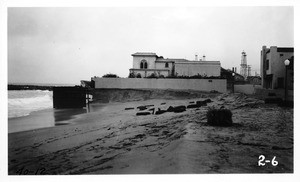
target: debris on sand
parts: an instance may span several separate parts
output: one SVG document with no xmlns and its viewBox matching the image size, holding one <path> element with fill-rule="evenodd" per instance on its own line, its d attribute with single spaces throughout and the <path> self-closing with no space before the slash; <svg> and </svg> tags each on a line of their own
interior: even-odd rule
<svg viewBox="0 0 300 182">
<path fill-rule="evenodd" d="M 198 108 L 202 106 L 195 104 L 191 104 L 186 107 L 188 108 Z"/>
<path fill-rule="evenodd" d="M 180 106 L 174 106 L 176 107 L 170 106 L 167 110 L 167 112 L 171 112 L 178 113 L 186 111 L 186 106 L 182 105 Z"/>
<path fill-rule="evenodd" d="M 138 106 L 137 109 L 139 109 L 141 111 L 148 109 L 148 107 L 153 107 L 155 105 L 145 105 L 143 106 Z"/>
<path fill-rule="evenodd" d="M 210 99 L 206 99 L 203 101 L 197 101 L 196 104 L 200 106 L 206 106 L 208 102 L 209 103 L 210 103 L 213 101 Z"/>
<path fill-rule="evenodd" d="M 148 109 L 148 111 L 152 111 L 152 114 L 156 113 L 155 112 L 155 108 L 150 108 L 152 109 Z"/>
<path fill-rule="evenodd" d="M 145 115 L 150 115 L 152 113 L 148 112 L 139 112 L 135 114 L 138 116 Z"/>
<path fill-rule="evenodd" d="M 213 102 L 212 101 L 211 99 L 207 99 L 205 100 L 204 101 L 204 102 L 209 103 Z"/>
<path fill-rule="evenodd" d="M 176 108 L 175 106 L 173 112 L 178 113 L 186 111 L 186 106 L 177 106 Z"/>
<path fill-rule="evenodd" d="M 209 109 L 206 116 L 207 116 L 207 123 L 212 126 L 232 126 L 232 112 L 230 110 L 226 109 Z"/>
<path fill-rule="evenodd" d="M 168 107 L 167 112 L 173 112 L 174 108 L 173 106 L 169 106 L 169 109 Z"/>
<path fill-rule="evenodd" d="M 139 109 L 141 111 L 146 110 L 148 108 L 145 106 L 138 106 L 137 109 Z"/>
<path fill-rule="evenodd" d="M 159 108 L 157 109 L 159 110 L 155 112 L 155 115 L 159 115 L 164 113 L 168 111 L 166 110 L 162 110 Z"/>
<path fill-rule="evenodd" d="M 188 102 L 191 104 L 187 106 L 187 108 L 198 108 L 202 106 L 207 106 L 207 103 L 211 103 L 213 101 L 210 99 L 206 99 L 203 101 L 196 101 L 196 103 L 197 104 L 193 104 L 191 103 L 195 103 L 194 101 L 192 102 Z"/>
<path fill-rule="evenodd" d="M 203 106 L 207 106 L 207 103 L 204 101 L 197 101 L 196 104 L 197 105 L 200 107 Z"/>
</svg>

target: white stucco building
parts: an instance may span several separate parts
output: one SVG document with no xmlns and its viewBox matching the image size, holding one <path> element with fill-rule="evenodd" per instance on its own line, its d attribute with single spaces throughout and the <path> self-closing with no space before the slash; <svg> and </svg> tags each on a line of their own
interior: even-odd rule
<svg viewBox="0 0 300 182">
<path fill-rule="evenodd" d="M 155 75 L 159 76 L 163 75 L 164 77 L 169 76 L 193 76 L 198 75 L 210 77 L 211 76 L 220 76 L 221 68 L 220 61 L 201 61 L 203 60 L 197 61 L 198 60 L 191 61 L 184 59 L 173 59 L 166 58 L 166 59 L 161 56 L 157 56 L 156 53 L 144 52 L 138 52 L 133 54 L 132 53 L 133 59 L 133 67 L 128 71 L 136 76 L 139 74 L 143 77 L 147 77 L 154 73 Z"/>
<path fill-rule="evenodd" d="M 285 88 L 285 84 L 287 84 L 287 86 L 289 90 L 293 90 L 294 80 L 294 48 L 292 47 L 284 47 L 270 46 L 272 47 L 268 48 L 265 46 L 263 46 L 261 52 L 261 69 L 262 84 L 263 88 L 272 89 L 281 89 Z M 290 61 L 290 65 L 286 68 L 284 61 L 288 59 Z M 287 72 L 287 78 L 286 78 L 288 82 L 286 83 L 285 82 L 286 70 Z"/>
</svg>

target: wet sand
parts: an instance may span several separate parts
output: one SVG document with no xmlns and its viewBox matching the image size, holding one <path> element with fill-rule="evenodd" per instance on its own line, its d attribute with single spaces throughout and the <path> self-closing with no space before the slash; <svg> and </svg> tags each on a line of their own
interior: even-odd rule
<svg viewBox="0 0 300 182">
<path fill-rule="evenodd" d="M 101 104 L 97 103 L 99 104 L 94 104 L 87 108 L 64 109 L 54 109 L 50 108 L 45 110 L 35 111 L 26 116 L 11 118 L 8 119 L 8 133 L 12 133 L 32 130 L 37 129 L 57 126 L 62 125 L 71 124 L 73 119 L 83 114 L 87 114 L 87 113 L 100 111 L 105 105 L 106 104 Z"/>
<path fill-rule="evenodd" d="M 68 121 L 73 124 L 8 134 L 8 174 L 58 174 L 149 174 L 232 173 L 293 173 L 293 109 L 281 108 L 275 105 L 265 105 L 262 101 L 239 94 L 222 94 L 209 98 L 214 101 L 203 107 L 189 109 L 181 113 L 173 113 L 169 112 L 159 115 L 136 116 L 138 106 L 145 105 L 154 105 L 154 108 L 166 109 L 170 106 L 187 105 L 192 101 L 202 100 L 206 98 L 173 100 L 157 99 L 122 103 L 118 102 L 110 103 L 98 111 L 82 114 Z M 213 127 L 206 124 L 206 113 L 209 107 L 223 107 L 232 110 L 234 126 L 230 127 Z M 259 155 L 264 155 L 266 160 L 272 160 L 276 155 L 277 167 L 268 162 L 263 166 L 258 166 Z M 136 109 L 124 110 L 132 106 Z"/>
</svg>

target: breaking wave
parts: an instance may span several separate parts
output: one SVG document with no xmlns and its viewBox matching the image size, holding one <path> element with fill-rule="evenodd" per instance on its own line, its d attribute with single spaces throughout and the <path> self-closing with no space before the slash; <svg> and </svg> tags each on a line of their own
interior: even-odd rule
<svg viewBox="0 0 300 182">
<path fill-rule="evenodd" d="M 45 109 L 54 107 L 53 106 L 53 104 L 52 91 L 48 91 L 36 90 L 33 91 L 32 90 L 28 91 L 9 91 L 8 94 L 8 118 L 11 118 L 25 116 L 30 114 L 31 112 Z"/>
</svg>

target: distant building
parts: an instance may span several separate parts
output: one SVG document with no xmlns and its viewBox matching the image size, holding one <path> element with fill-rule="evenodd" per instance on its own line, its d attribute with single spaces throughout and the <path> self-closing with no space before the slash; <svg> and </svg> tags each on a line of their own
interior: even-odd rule
<svg viewBox="0 0 300 182">
<path fill-rule="evenodd" d="M 293 71 L 294 59 L 294 48 L 292 47 L 282 47 L 270 46 L 272 47 L 268 48 L 265 46 L 263 46 L 261 52 L 261 71 L 262 87 L 268 89 L 286 88 L 285 87 L 285 77 L 286 67 L 284 63 L 285 60 L 288 59 L 290 60 L 290 64 L 288 67 L 288 78 L 287 76 L 288 84 L 287 82 L 288 89 L 293 90 L 294 75 Z"/>
<path fill-rule="evenodd" d="M 261 77 L 259 76 L 248 76 L 247 79 L 248 82 L 253 85 L 261 85 Z"/>
<path fill-rule="evenodd" d="M 233 74 L 233 70 L 229 69 L 227 69 L 221 68 L 221 77 L 227 79 L 229 81 L 230 81 L 233 79 L 232 72 Z M 244 77 L 236 72 L 235 70 L 234 72 L 235 73 L 234 80 L 236 81 L 240 81 L 238 82 L 244 81 Z"/>
<path fill-rule="evenodd" d="M 221 66 L 220 61 L 197 61 L 197 54 L 194 61 L 190 61 L 186 59 L 173 59 L 165 58 L 161 56 L 157 56 L 156 53 L 151 53 L 147 52 L 147 53 L 139 52 L 132 54 L 133 58 L 133 68 L 129 69 L 130 73 L 136 76 L 139 75 L 142 77 L 147 77 L 151 75 L 162 76 L 166 77 L 169 76 L 193 76 L 198 75 L 210 77 L 211 76 L 220 76 Z M 205 55 L 202 59 L 205 60 Z"/>
<path fill-rule="evenodd" d="M 234 77 L 235 81 L 240 81 L 241 82 L 245 80 L 244 76 L 241 75 L 237 73 L 235 73 L 235 79 Z"/>
</svg>

